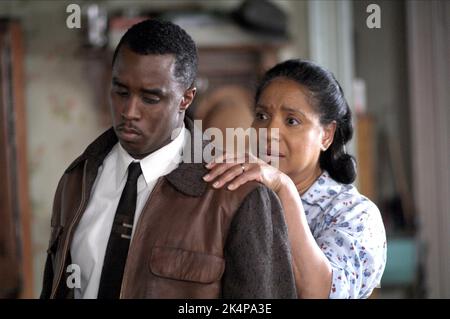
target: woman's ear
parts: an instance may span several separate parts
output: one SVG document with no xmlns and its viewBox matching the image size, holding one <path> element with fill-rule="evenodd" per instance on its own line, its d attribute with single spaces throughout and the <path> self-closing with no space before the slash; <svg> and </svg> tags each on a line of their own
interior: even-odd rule
<svg viewBox="0 0 450 319">
<path fill-rule="evenodd" d="M 179 112 L 183 112 L 187 110 L 187 109 L 191 104 L 192 103 L 196 93 L 196 89 L 197 88 L 193 87 L 188 89 L 184 92 L 180 105 Z"/>
<path fill-rule="evenodd" d="M 323 134 L 321 144 L 321 149 L 322 151 L 326 151 L 330 146 L 332 144 L 337 126 L 336 120 L 332 122 L 323 126 Z"/>
</svg>

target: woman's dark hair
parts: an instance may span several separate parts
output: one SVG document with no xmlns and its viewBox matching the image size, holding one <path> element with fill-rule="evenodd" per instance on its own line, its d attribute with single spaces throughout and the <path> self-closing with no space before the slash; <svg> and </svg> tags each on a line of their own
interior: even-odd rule
<svg viewBox="0 0 450 319">
<path fill-rule="evenodd" d="M 320 118 L 320 124 L 325 125 L 336 121 L 336 129 L 333 141 L 328 149 L 320 154 L 319 162 L 321 168 L 327 171 L 333 179 L 341 183 L 348 184 L 352 183 L 356 177 L 356 163 L 355 158 L 345 152 L 345 144 L 351 139 L 353 134 L 352 117 L 351 111 L 345 98 L 341 87 L 331 72 L 312 62 L 298 59 L 292 59 L 278 64 L 266 72 L 258 86 L 255 98 L 257 103 L 262 92 L 273 79 L 281 77 L 292 80 L 304 87 L 310 92 L 312 100 L 312 104 Z"/>
</svg>

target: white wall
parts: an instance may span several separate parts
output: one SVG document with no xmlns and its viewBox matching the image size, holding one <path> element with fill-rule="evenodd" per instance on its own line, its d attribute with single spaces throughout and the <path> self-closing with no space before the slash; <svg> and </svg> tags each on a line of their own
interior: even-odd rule
<svg viewBox="0 0 450 319">
<path fill-rule="evenodd" d="M 379 133 L 383 131 L 388 133 L 391 139 L 395 139 L 400 147 L 401 162 L 405 171 L 408 184 L 411 190 L 411 161 L 410 157 L 411 151 L 410 141 L 409 102 L 407 80 L 407 62 L 405 16 L 405 7 L 403 1 L 377 1 L 381 9 L 381 29 L 369 29 L 366 25 L 367 14 L 366 7 L 374 1 L 355 1 L 353 4 L 355 21 L 354 25 L 355 33 L 355 68 L 356 76 L 366 80 L 368 110 L 375 118 Z M 386 148 L 377 159 L 378 169 L 378 191 L 381 198 L 388 198 L 394 196 L 396 191 L 394 185 L 394 175 L 387 164 Z"/>
<path fill-rule="evenodd" d="M 425 280 L 427 296 L 433 298 L 450 298 L 450 143 L 450 93 L 449 89 L 450 77 L 450 3 L 446 1 L 407 2 L 408 39 L 410 80 L 411 114 L 413 156 L 414 200 L 417 206 L 420 225 L 420 236 L 423 246 L 422 256 L 425 268 Z"/>
<path fill-rule="evenodd" d="M 65 168 L 81 153 L 88 143 L 104 129 L 97 112 L 98 107 L 95 103 L 91 86 L 86 76 L 86 69 L 83 57 L 79 54 L 80 42 L 78 32 L 65 28 L 65 9 L 68 2 L 58 1 L 28 1 L 24 2 L 2 1 L 0 5 L 0 13 L 12 15 L 21 20 L 24 34 L 24 47 L 25 103 L 26 109 L 29 177 L 32 223 L 32 243 L 35 297 L 39 295 L 42 283 L 42 276 L 49 236 L 52 202 L 57 183 Z"/>
</svg>

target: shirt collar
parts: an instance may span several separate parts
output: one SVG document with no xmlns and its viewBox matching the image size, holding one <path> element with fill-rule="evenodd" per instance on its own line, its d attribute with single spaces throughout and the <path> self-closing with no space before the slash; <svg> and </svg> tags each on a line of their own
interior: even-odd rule
<svg viewBox="0 0 450 319">
<path fill-rule="evenodd" d="M 182 153 L 185 137 L 185 129 L 184 124 L 177 137 L 168 144 L 145 157 L 139 160 L 135 159 L 121 146 L 120 142 L 116 144 L 117 152 L 116 164 L 117 169 L 116 178 L 116 185 L 120 185 L 120 184 L 125 177 L 126 179 L 127 169 L 131 162 L 140 162 L 143 177 L 147 185 L 160 177 L 169 173 L 178 166 L 182 158 L 181 152 Z"/>
<path fill-rule="evenodd" d="M 311 186 L 301 197 L 302 201 L 303 201 L 311 205 L 317 204 L 323 209 L 334 199 L 337 194 L 341 192 L 343 185 L 339 183 L 332 179 L 327 171 L 324 171 L 316 180 Z"/>
</svg>

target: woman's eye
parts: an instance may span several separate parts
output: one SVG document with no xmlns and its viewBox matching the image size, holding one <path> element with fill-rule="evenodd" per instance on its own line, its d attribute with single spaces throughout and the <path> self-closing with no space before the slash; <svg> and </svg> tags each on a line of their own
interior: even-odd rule
<svg viewBox="0 0 450 319">
<path fill-rule="evenodd" d="M 116 91 L 115 93 L 120 96 L 123 97 L 124 97 L 128 96 L 128 92 L 126 91 Z"/>
<path fill-rule="evenodd" d="M 257 120 L 267 120 L 268 118 L 266 114 L 260 112 L 256 112 L 256 115 L 255 116 Z"/>
<path fill-rule="evenodd" d="M 287 121 L 286 121 L 288 125 L 293 126 L 301 124 L 299 123 L 301 122 L 294 118 L 288 118 Z"/>
</svg>

